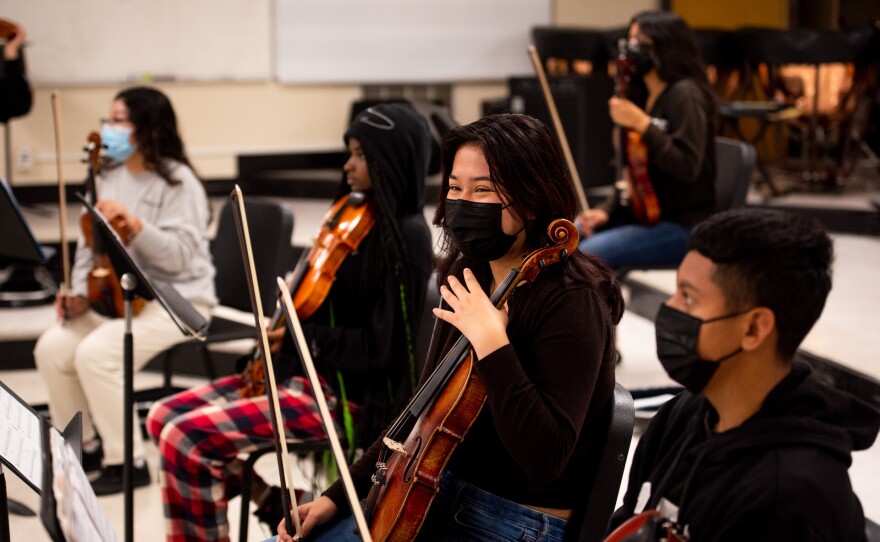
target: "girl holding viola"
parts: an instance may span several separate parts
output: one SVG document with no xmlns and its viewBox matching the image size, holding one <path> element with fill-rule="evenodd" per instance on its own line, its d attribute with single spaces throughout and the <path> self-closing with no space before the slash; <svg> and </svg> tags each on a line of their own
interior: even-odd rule
<svg viewBox="0 0 880 542">
<path fill-rule="evenodd" d="M 636 204 L 624 205 L 625 198 L 619 190 L 599 206 L 584 212 L 577 223 L 585 236 L 580 245 L 581 250 L 598 256 L 613 268 L 641 265 L 677 265 L 687 252 L 687 239 L 691 228 L 714 212 L 716 166 L 714 137 L 715 127 L 716 98 L 706 76 L 694 33 L 680 16 L 671 12 L 648 11 L 636 15 L 630 22 L 625 57 L 633 72 L 629 96 L 616 96 L 609 99 L 609 114 L 618 127 L 638 133 L 647 153 L 647 178 L 656 194 L 656 203 L 659 207 L 659 223 L 639 223 L 634 216 Z"/>
<path fill-rule="evenodd" d="M 571 511 L 581 501 L 588 474 L 595 468 L 595 430 L 600 411 L 611 400 L 614 384 L 614 329 L 624 310 L 619 285 L 611 271 L 595 258 L 575 250 L 564 262 L 547 267 L 534 281 L 517 285 L 501 310 L 495 308 L 488 296 L 526 256 L 547 243 L 547 226 L 557 218 L 574 219 L 576 199 L 555 140 L 540 122 L 525 115 L 495 115 L 449 131 L 442 147 L 442 195 L 433 222 L 444 231 L 439 273 L 444 307 L 433 309 L 440 322 L 435 332 L 422 381 L 426 381 L 459 333 L 463 334 L 472 346 L 475 371 L 485 387 L 487 401 L 461 443 L 452 453 L 419 536 L 419 540 L 521 540 L 544 533 L 542 540 L 562 540 Z M 299 506 L 304 534 L 310 540 L 356 540 L 343 487 L 337 482 L 315 501 Z M 379 438 L 350 469 L 359 497 L 366 497 L 383 443 Z M 282 522 L 280 540 L 290 540 Z"/>
<path fill-rule="evenodd" d="M 431 234 L 423 213 L 425 180 L 432 144 L 427 122 L 407 104 L 379 104 L 356 116 L 344 137 L 351 155 L 345 164 L 339 199 L 363 192 L 376 220 L 356 250 L 345 257 L 325 300 L 302 324 L 332 410 L 352 413 L 355 425 L 344 427 L 350 446 L 371 442 L 410 393 L 415 377 L 414 340 L 432 264 Z M 239 373 L 171 397 L 152 406 L 146 426 L 159 448 L 167 540 L 229 540 L 226 512 L 229 499 L 239 492 L 241 462 L 236 457 L 273 440 L 268 399 L 264 394 L 247 398 L 248 379 Z M 291 340 L 278 333 L 271 333 L 281 354 L 273 357 L 282 415 L 289 436 L 300 438 L 325 436 L 316 404 Z M 258 480 L 251 495 L 258 507 L 257 517 L 274 527 L 281 518 L 280 491 Z"/>
<path fill-rule="evenodd" d="M 108 220 L 117 222 L 125 229 L 130 256 L 150 278 L 171 284 L 206 318 L 216 302 L 213 270 L 206 233 L 211 213 L 204 188 L 190 166 L 177 127 L 176 115 L 168 98 L 156 89 L 136 86 L 119 92 L 112 103 L 109 116 L 100 134 L 109 163 L 96 178 L 97 208 Z M 79 411 L 83 412 L 83 466 L 88 471 L 100 469 L 102 454 L 105 467 L 92 485 L 98 496 L 122 491 L 122 470 L 124 446 L 123 379 L 124 319 L 98 312 L 103 308 L 89 303 L 88 278 L 93 265 L 93 251 L 82 234 L 78 241 L 71 275 L 70 296 L 55 299 L 59 321 L 40 336 L 34 351 L 35 365 L 48 386 L 50 412 L 55 425 L 63 426 Z M 151 301 L 133 318 L 134 369 L 138 369 L 160 352 L 185 339 L 174 322 L 157 301 Z M 144 461 L 142 439 L 134 439 L 134 487 L 150 484 L 150 477 Z"/>
</svg>

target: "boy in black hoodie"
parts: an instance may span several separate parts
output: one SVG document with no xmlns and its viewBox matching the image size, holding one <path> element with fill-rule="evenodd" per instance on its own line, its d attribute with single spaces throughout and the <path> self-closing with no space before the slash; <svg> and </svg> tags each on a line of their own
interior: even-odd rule
<svg viewBox="0 0 880 542">
<path fill-rule="evenodd" d="M 864 540 L 864 513 L 847 474 L 852 451 L 869 448 L 877 435 L 880 413 L 865 402 L 820 383 L 805 365 L 791 362 L 796 349 L 820 315 L 831 286 L 832 242 L 821 226 L 813 219 L 769 210 L 744 209 L 717 214 L 696 227 L 689 241 L 689 251 L 678 271 L 676 292 L 659 311 L 656 322 L 658 356 L 669 376 L 687 389 L 659 410 L 637 446 L 623 506 L 611 517 L 611 530 L 635 514 L 656 508 L 692 540 Z"/>
</svg>

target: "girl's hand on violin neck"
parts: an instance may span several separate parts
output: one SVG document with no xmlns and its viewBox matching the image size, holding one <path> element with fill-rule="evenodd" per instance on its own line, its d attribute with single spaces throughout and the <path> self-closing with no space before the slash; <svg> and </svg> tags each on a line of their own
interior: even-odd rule
<svg viewBox="0 0 880 542">
<path fill-rule="evenodd" d="M 67 318 L 73 318 L 83 315 L 89 308 L 89 304 L 87 299 L 83 296 L 64 296 L 60 293 L 57 293 L 54 304 L 56 316 L 59 320 L 65 318 L 65 308 Z"/>
<path fill-rule="evenodd" d="M 499 348 L 510 343 L 506 331 L 508 319 L 506 308 L 496 309 L 489 298 L 483 291 L 471 269 L 465 269 L 463 273 L 465 283 L 463 284 L 453 276 L 448 277 L 448 285 L 441 286 L 440 294 L 452 310 L 450 311 L 434 308 L 433 314 L 457 328 L 470 342 L 478 358 L 482 359 Z"/>
<path fill-rule="evenodd" d="M 108 199 L 106 200 L 101 200 L 96 203 L 95 208 L 102 213 L 109 223 L 119 218 L 122 222 L 120 226 L 126 229 L 130 237 L 132 238 L 138 235 L 142 229 L 143 225 L 140 219 L 130 214 L 125 205 L 116 200 Z"/>
<path fill-rule="evenodd" d="M 267 328 L 267 337 L 269 344 L 269 349 L 272 354 L 276 354 L 280 351 L 282 346 L 285 333 L 285 329 L 283 326 L 273 330 Z"/>
<path fill-rule="evenodd" d="M 642 109 L 626 98 L 614 97 L 609 99 L 609 113 L 613 121 L 618 125 L 626 128 L 635 130 L 640 133 L 644 133 L 650 124 L 650 116 Z"/>
<path fill-rule="evenodd" d="M 24 43 L 26 38 L 25 30 L 20 26 L 16 26 L 15 34 L 12 38 L 7 40 L 4 46 L 4 58 L 9 61 L 16 60 L 19 56 L 19 50 Z"/>
<path fill-rule="evenodd" d="M 336 514 L 337 508 L 334 502 L 326 496 L 322 496 L 316 500 L 299 506 L 297 510 L 300 516 L 302 532 L 304 537 L 308 536 L 314 528 L 331 520 Z M 285 522 L 283 519 L 278 526 L 278 540 L 281 542 L 291 542 L 298 539 L 293 537 L 286 532 Z"/>
<path fill-rule="evenodd" d="M 590 237 L 594 232 L 595 228 L 599 227 L 607 223 L 609 217 L 607 212 L 601 209 L 591 209 L 581 213 L 577 218 L 577 224 L 580 234 L 584 237 Z"/>
</svg>

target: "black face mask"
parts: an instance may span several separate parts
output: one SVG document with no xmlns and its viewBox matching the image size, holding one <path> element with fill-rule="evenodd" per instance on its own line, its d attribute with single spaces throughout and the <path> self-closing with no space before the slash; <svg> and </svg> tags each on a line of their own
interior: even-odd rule
<svg viewBox="0 0 880 542">
<path fill-rule="evenodd" d="M 742 352 L 742 347 L 714 361 L 702 360 L 696 351 L 701 325 L 730 318 L 746 313 L 749 309 L 704 320 L 702 320 L 664 304 L 660 308 L 655 320 L 655 327 L 657 354 L 662 366 L 672 380 L 680 384 L 693 393 L 700 393 L 708 383 L 721 363 Z"/>
<path fill-rule="evenodd" d="M 647 44 L 636 44 L 628 43 L 626 47 L 626 56 L 632 66 L 634 76 L 642 78 L 654 67 L 654 61 L 651 54 L 652 46 Z"/>
<path fill-rule="evenodd" d="M 483 203 L 457 199 L 447 199 L 445 214 L 446 229 L 454 246 L 460 250 L 467 257 L 480 260 L 492 261 L 500 258 L 508 252 L 518 236 L 506 234 L 502 229 L 502 211 L 504 207 L 499 203 Z"/>
</svg>

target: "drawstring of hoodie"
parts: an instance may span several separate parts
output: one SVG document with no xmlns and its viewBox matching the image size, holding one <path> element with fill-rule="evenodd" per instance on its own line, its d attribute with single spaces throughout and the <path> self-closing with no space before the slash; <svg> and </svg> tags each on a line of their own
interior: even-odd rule
<svg viewBox="0 0 880 542">
<path fill-rule="evenodd" d="M 687 437 L 683 439 L 672 462 L 666 470 L 663 477 L 658 483 L 655 489 L 651 493 L 651 497 L 644 509 L 656 509 L 663 494 L 670 482 L 675 471 L 683 456 L 685 451 L 689 448 L 691 442 L 696 438 L 696 431 L 688 431 Z M 692 480 L 694 472 L 703 456 L 702 452 L 691 471 L 686 482 L 685 490 L 689 486 Z M 683 497 L 679 503 L 679 511 L 682 507 Z M 695 421 L 691 423 L 699 423 Z"/>
</svg>

